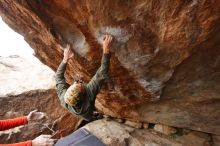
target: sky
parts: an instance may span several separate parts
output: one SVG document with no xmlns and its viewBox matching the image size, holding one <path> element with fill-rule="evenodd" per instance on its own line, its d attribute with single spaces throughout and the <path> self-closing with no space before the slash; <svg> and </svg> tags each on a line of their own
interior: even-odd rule
<svg viewBox="0 0 220 146">
<path fill-rule="evenodd" d="M 12 30 L 9 26 L 5 24 L 1 17 L 0 18 L 0 56 L 6 57 L 7 56 L 14 55 L 18 55 L 24 57 L 33 57 L 32 53 L 33 54 L 34 53 L 33 49 L 29 46 L 21 35 Z"/>
</svg>

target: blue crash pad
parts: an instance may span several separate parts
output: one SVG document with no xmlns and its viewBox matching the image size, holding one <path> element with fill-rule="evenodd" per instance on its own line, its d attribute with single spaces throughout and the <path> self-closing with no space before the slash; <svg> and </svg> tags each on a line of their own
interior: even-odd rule
<svg viewBox="0 0 220 146">
<path fill-rule="evenodd" d="M 56 146 L 104 146 L 104 145 L 97 137 L 93 135 L 87 130 L 83 128 L 81 128 L 69 135 L 60 139 L 55 145 Z"/>
</svg>

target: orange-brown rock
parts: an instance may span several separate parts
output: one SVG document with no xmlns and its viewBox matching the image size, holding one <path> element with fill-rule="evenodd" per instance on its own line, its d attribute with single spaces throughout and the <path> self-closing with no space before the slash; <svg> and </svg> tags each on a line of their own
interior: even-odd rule
<svg viewBox="0 0 220 146">
<path fill-rule="evenodd" d="M 17 117 L 26 115 L 32 110 L 37 109 L 42 112 L 46 113 L 47 117 L 43 120 L 39 122 L 32 122 L 24 126 L 20 127 L 16 127 L 16 129 L 11 129 L 8 131 L 0 131 L 0 143 L 8 143 L 19 142 L 27 140 L 31 140 L 38 136 L 42 134 L 51 134 L 51 135 L 55 134 L 55 138 L 59 138 L 67 135 L 78 128 L 78 127 L 82 121 L 81 119 L 74 117 L 71 113 L 67 112 L 64 108 L 61 107 L 56 96 L 56 92 L 53 88 L 49 90 L 36 90 L 27 92 L 17 95 L 13 95 L 5 97 L 0 97 L 0 119 L 9 119 Z M 52 129 L 53 131 L 49 130 Z"/>
<path fill-rule="evenodd" d="M 220 40 L 220 1 L 216 0 L 189 0 L 185 1 L 179 0 L 170 1 L 162 0 L 150 0 L 148 1 L 136 0 L 125 1 L 121 0 L 58 0 L 54 1 L 42 0 L 31 1 L 25 0 L 0 0 L 0 14 L 5 22 L 16 31 L 23 35 L 25 39 L 35 51 L 37 57 L 45 64 L 55 70 L 59 64 L 62 58 L 62 51 L 61 46 L 68 42 L 72 45 L 75 56 L 70 62 L 66 76 L 69 83 L 75 78 L 80 77 L 88 82 L 99 66 L 102 52 L 101 47 L 101 42 L 103 35 L 107 33 L 114 36 L 114 40 L 110 71 L 111 78 L 106 82 L 105 86 L 99 95 L 95 106 L 101 111 L 114 117 L 126 119 L 133 121 L 159 123 L 175 127 L 185 127 L 191 129 L 212 133 L 220 135 L 220 122 L 219 118 L 220 98 Z"/>
</svg>

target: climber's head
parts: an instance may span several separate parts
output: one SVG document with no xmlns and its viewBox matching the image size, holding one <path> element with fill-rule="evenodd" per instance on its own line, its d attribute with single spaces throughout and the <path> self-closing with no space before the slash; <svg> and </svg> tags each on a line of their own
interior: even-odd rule
<svg viewBox="0 0 220 146">
<path fill-rule="evenodd" d="M 73 106 L 75 106 L 77 102 L 83 95 L 85 91 L 85 87 L 82 81 L 80 80 L 76 80 L 67 90 L 64 96 L 64 99 L 67 104 Z"/>
</svg>

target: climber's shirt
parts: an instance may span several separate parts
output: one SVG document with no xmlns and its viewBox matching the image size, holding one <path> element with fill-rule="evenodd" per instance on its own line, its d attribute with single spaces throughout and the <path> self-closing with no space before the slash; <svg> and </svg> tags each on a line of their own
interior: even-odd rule
<svg viewBox="0 0 220 146">
<path fill-rule="evenodd" d="M 62 62 L 61 63 L 58 68 L 56 74 L 56 81 L 57 93 L 62 106 L 67 109 L 72 113 L 73 113 L 82 117 L 86 120 L 88 121 L 92 120 L 92 115 L 93 113 L 96 96 L 99 92 L 105 79 L 108 78 L 108 73 L 110 61 L 110 54 L 103 54 L 100 68 L 97 71 L 95 75 L 94 75 L 89 83 L 85 85 L 85 92 L 80 98 L 75 106 L 71 106 L 65 103 L 64 98 L 64 96 L 66 92 L 70 85 L 66 83 L 64 76 L 67 64 L 66 64 Z"/>
</svg>

